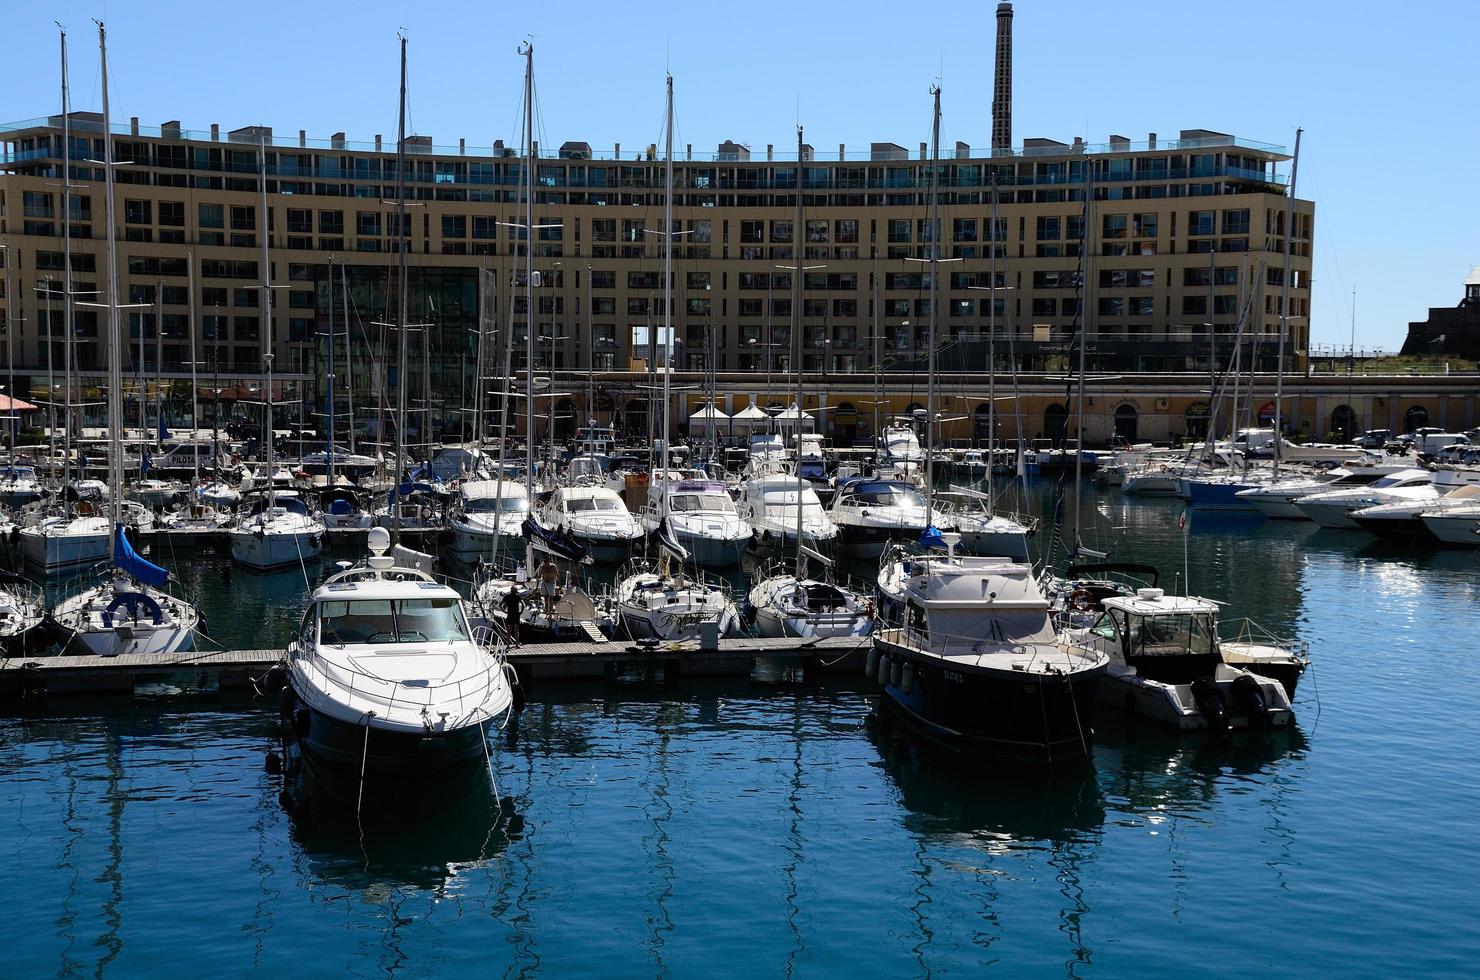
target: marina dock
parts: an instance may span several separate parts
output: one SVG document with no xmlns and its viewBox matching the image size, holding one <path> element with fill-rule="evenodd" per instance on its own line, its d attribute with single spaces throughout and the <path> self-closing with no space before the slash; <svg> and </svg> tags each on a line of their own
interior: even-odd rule
<svg viewBox="0 0 1480 980">
<path fill-rule="evenodd" d="M 613 680 L 635 671 L 651 678 L 685 676 L 778 676 L 788 667 L 820 667 L 834 671 L 857 670 L 870 642 L 867 638 L 809 639 L 740 637 L 720 640 L 717 649 L 702 649 L 695 643 L 644 645 L 629 642 L 529 644 L 506 652 L 524 684 L 563 680 Z M 0 703 L 28 701 L 59 695 L 131 694 L 143 685 L 160 684 L 205 691 L 248 688 L 281 658 L 282 650 L 248 650 L 195 651 L 164 656 L 129 654 L 116 656 L 72 655 L 13 658 L 0 663 Z"/>
</svg>

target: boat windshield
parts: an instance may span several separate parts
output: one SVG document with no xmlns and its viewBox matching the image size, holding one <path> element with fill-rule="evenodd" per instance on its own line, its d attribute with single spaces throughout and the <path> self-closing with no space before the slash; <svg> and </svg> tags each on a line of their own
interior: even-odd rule
<svg viewBox="0 0 1480 980">
<path fill-rule="evenodd" d="M 1132 617 L 1129 624 L 1129 643 L 1132 656 L 1179 656 L 1189 654 L 1206 655 L 1214 653 L 1215 633 L 1212 615 L 1204 614 L 1170 614 L 1166 615 Z"/>
<path fill-rule="evenodd" d="M 492 497 L 481 498 L 469 501 L 465 506 L 465 513 L 493 513 L 497 511 L 504 513 L 517 513 L 528 512 L 528 499 L 521 495 L 508 494 L 499 499 Z"/>
<path fill-rule="evenodd" d="M 859 487 L 850 497 L 851 502 L 861 506 L 920 507 L 924 506 L 923 498 L 917 489 L 909 486 L 872 484 Z"/>
<path fill-rule="evenodd" d="M 614 512 L 621 509 L 620 503 L 617 499 L 604 497 L 576 497 L 568 499 L 565 503 L 565 509 L 570 512 L 580 512 L 601 511 Z"/>
<path fill-rule="evenodd" d="M 319 603 L 320 642 L 337 645 L 377 643 L 441 643 L 466 641 L 470 637 L 458 600 L 451 598 L 390 600 L 327 600 Z"/>
<path fill-rule="evenodd" d="M 764 505 L 768 507 L 785 507 L 793 509 L 797 506 L 798 492 L 794 490 L 768 491 L 764 493 Z M 805 512 L 821 511 L 820 502 L 814 492 L 805 492 L 802 497 L 802 507 Z"/>
<path fill-rule="evenodd" d="M 669 497 L 669 509 L 674 512 L 711 512 L 734 513 L 733 503 L 727 495 L 722 493 L 695 493 L 693 494 L 674 494 Z"/>
</svg>

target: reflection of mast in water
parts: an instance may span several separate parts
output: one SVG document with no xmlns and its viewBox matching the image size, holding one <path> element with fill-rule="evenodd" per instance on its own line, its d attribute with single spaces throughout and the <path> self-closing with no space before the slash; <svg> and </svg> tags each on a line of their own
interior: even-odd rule
<svg viewBox="0 0 1480 980">
<path fill-rule="evenodd" d="M 56 866 L 58 870 L 68 869 L 72 872 L 57 924 L 59 934 L 68 942 L 62 953 L 59 975 L 65 976 L 80 973 L 82 964 L 71 957 L 71 947 L 76 938 L 72 930 L 77 914 L 73 907 L 81 877 L 81 870 L 72 863 L 72 854 L 75 847 L 83 841 L 85 833 L 77 821 L 77 780 L 69 752 L 64 771 L 67 785 L 65 816 L 62 822 L 68 833 L 60 858 Z"/>
<path fill-rule="evenodd" d="M 122 736 L 110 723 L 105 729 L 105 764 L 106 770 L 105 791 L 108 804 L 108 863 L 97 880 L 107 883 L 107 897 L 102 904 L 101 909 L 107 929 L 94 943 L 107 951 L 97 964 L 96 975 L 100 977 L 106 973 L 108 967 L 122 952 L 124 944 L 119 935 L 123 897 L 122 880 L 122 828 L 124 804 L 123 771 L 121 760 Z"/>
<path fill-rule="evenodd" d="M 790 818 L 782 846 L 789 856 L 781 869 L 786 880 L 786 923 L 793 940 L 792 948 L 787 955 L 784 973 L 788 980 L 792 977 L 796 958 L 806 949 L 798 924 L 799 913 L 797 876 L 796 871 L 804 859 L 800 825 L 802 816 L 799 804 L 802 785 L 802 750 L 801 697 L 793 695 L 792 729 L 793 759 L 793 772 L 790 780 L 787 801 Z"/>
<path fill-rule="evenodd" d="M 1060 930 L 1071 942 L 1071 956 L 1065 963 L 1066 974 L 1070 977 L 1079 977 L 1078 967 L 1090 965 L 1092 952 L 1084 943 L 1082 924 L 1083 917 L 1091 910 L 1085 901 L 1080 872 L 1080 862 L 1099 846 L 1098 840 L 1088 846 L 1077 840 L 1054 841 L 1047 863 L 1055 869 L 1060 892 L 1066 902 L 1060 913 Z M 1081 849 L 1086 847 L 1087 851 L 1081 854 Z"/>
<path fill-rule="evenodd" d="M 674 706 L 660 707 L 653 728 L 660 733 L 656 754 L 656 772 L 659 779 L 652 792 L 653 805 L 644 810 L 653 832 L 643 840 L 651 856 L 650 866 L 662 884 L 655 898 L 656 914 L 647 918 L 651 929 L 651 938 L 648 945 L 653 954 L 656 966 L 655 975 L 665 976 L 669 969 L 663 957 L 665 935 L 673 932 L 674 925 L 666 904 L 673 894 L 675 875 L 673 863 L 667 849 L 670 839 L 667 826 L 673 815 L 673 807 L 668 798 L 669 782 L 669 721 L 681 721 L 681 719 L 664 719 L 665 712 L 682 710 Z"/>
</svg>

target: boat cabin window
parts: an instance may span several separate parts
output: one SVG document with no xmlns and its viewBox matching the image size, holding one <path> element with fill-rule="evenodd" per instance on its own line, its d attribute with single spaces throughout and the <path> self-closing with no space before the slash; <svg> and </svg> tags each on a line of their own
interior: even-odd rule
<svg viewBox="0 0 1480 980">
<path fill-rule="evenodd" d="M 521 495 L 506 494 L 499 498 L 491 497 L 481 498 L 469 501 L 465 507 L 465 513 L 493 513 L 497 511 L 504 513 L 520 513 L 528 511 L 528 503 L 526 498 Z"/>
<path fill-rule="evenodd" d="M 911 601 L 908 604 L 908 621 L 910 629 L 924 639 L 929 639 L 928 617 L 925 608 Z"/>
<path fill-rule="evenodd" d="M 735 510 L 729 497 L 722 493 L 696 493 L 694 494 L 674 494 L 669 497 L 669 509 L 675 513 L 690 512 L 720 512 L 729 513 Z"/>
<path fill-rule="evenodd" d="M 1132 616 L 1129 623 L 1129 646 L 1131 654 L 1137 656 L 1153 656 L 1210 655 L 1215 652 L 1215 640 L 1213 618 L 1210 614 L 1169 614 L 1149 616 Z"/>
<path fill-rule="evenodd" d="M 851 502 L 860 506 L 924 507 L 923 496 L 912 487 L 885 485 L 864 485 L 854 491 L 851 497 Z"/>
<path fill-rule="evenodd" d="M 1091 629 L 1091 633 L 1104 639 L 1118 642 L 1120 633 L 1117 628 L 1118 617 L 1108 611 L 1102 613 Z"/>
<path fill-rule="evenodd" d="M 451 598 L 390 600 L 329 600 L 318 603 L 321 643 L 331 644 L 458 642 L 469 640 L 469 633 L 458 600 Z"/>
<path fill-rule="evenodd" d="M 620 509 L 619 500 L 605 497 L 578 497 L 566 499 L 564 509 L 569 512 L 586 512 L 599 511 L 614 512 Z"/>
</svg>

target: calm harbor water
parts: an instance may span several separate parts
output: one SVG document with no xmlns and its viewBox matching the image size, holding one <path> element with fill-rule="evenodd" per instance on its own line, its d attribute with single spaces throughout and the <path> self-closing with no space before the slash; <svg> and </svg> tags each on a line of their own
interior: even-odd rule
<svg viewBox="0 0 1480 980">
<path fill-rule="evenodd" d="M 1196 514 L 1185 540 L 1193 590 L 1228 601 L 1227 612 L 1309 640 L 1314 665 L 1299 689 L 1297 730 L 1218 742 L 1098 718 L 1093 767 L 1048 775 L 945 760 L 870 715 L 873 688 L 849 676 L 775 687 L 735 680 L 542 686 L 518 724 L 493 744 L 499 800 L 476 771 L 441 794 L 374 793 L 357 825 L 351 786 L 309 771 L 286 785 L 262 765 L 277 739 L 277 713 L 261 701 L 210 694 L 91 702 L 57 701 L 42 711 L 0 720 L 0 852 L 8 856 L 0 891 L 10 915 L 7 976 L 334 974 L 905 976 L 979 974 L 992 967 L 1016 975 L 1473 975 L 1480 863 L 1474 843 L 1480 781 L 1472 750 L 1480 714 L 1480 559 L 1472 552 L 1413 552 L 1310 526 Z M 200 599 L 216 637 L 231 647 L 277 646 L 297 624 L 305 589 L 300 573 L 255 577 L 220 562 L 159 555 Z M 1162 567 L 1168 587 L 1184 573 L 1179 504 L 1086 493 L 1087 545 Z"/>
</svg>

